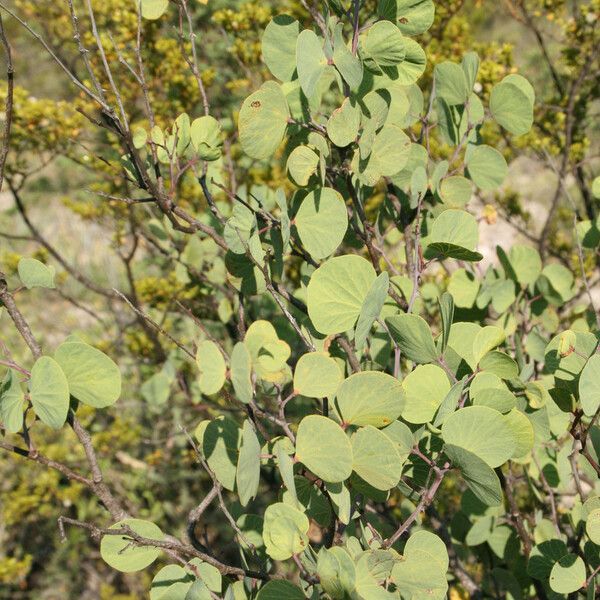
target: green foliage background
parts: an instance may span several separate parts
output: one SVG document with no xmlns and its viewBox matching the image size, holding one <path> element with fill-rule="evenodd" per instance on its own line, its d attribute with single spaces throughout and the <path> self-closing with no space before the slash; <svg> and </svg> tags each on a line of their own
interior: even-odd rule
<svg viewBox="0 0 600 600">
<path fill-rule="evenodd" d="M 108 80 L 85 2 L 73 2 L 89 63 L 110 106 L 124 105 L 135 146 L 162 170 L 162 208 L 149 200 L 110 120 L 25 29 L 0 7 L 15 66 L 14 115 L 0 203 L 0 271 L 45 352 L 50 355 L 71 334 L 108 354 L 121 371 L 122 389 L 118 402 L 102 410 L 80 403 L 76 416 L 88 431 L 106 481 L 127 513 L 159 525 L 162 531 L 187 542 L 189 514 L 220 480 L 223 504 L 233 520 L 248 512 L 226 483 L 236 472 L 202 458 L 202 423 L 224 417 L 240 425 L 258 420 L 258 437 L 297 438 L 295 449 L 272 443 L 261 450 L 261 481 L 250 513 L 262 516 L 292 489 L 317 496 L 315 480 L 327 480 L 314 441 L 336 435 L 314 426 L 303 449 L 300 422 L 326 410 L 320 399 L 335 392 L 303 389 L 338 377 L 330 362 L 317 360 L 301 378 L 302 338 L 331 356 L 346 382 L 357 369 L 403 376 L 401 412 L 395 395 L 385 404 L 389 381 L 369 382 L 357 392 L 350 384 L 348 407 L 365 399 L 382 403 L 381 414 L 338 419 L 365 436 L 364 448 L 382 451 L 367 463 L 351 483 L 358 516 L 345 534 L 315 512 L 332 513 L 329 503 L 309 511 L 310 529 L 298 515 L 300 537 L 317 551 L 323 544 L 363 551 L 391 538 L 398 525 L 415 515 L 411 544 L 433 550 L 437 542 L 422 536 L 434 531 L 449 548 L 449 597 L 592 597 L 600 558 L 584 521 L 597 507 L 600 430 L 597 425 L 598 368 L 589 370 L 585 395 L 576 385 L 580 373 L 597 350 L 598 232 L 600 1 L 439 1 L 432 26 L 414 38 L 426 51 L 427 65 L 417 84 L 425 95 L 420 117 L 402 125 L 411 138 L 427 146 L 429 167 L 398 178 L 396 171 L 349 191 L 352 150 L 330 146 L 328 188 L 335 182 L 351 217 L 348 227 L 333 204 L 323 230 L 296 211 L 307 190 L 322 187 L 318 165 L 324 151 L 307 135 L 329 133 L 328 118 L 344 97 L 335 84 L 324 93 L 321 106 L 304 124 L 289 123 L 289 141 L 256 161 L 238 123 L 242 103 L 273 75 L 261 59 L 262 34 L 272 18 L 284 12 L 318 33 L 326 2 L 187 1 L 195 37 L 196 64 L 183 5 L 172 1 L 161 18 L 141 21 L 141 50 L 137 53 L 138 16 L 135 2 L 104 0 L 90 3 L 114 85 Z M 101 560 L 99 543 L 87 530 L 66 525 L 62 537 L 57 520 L 62 516 L 105 527 L 115 522 L 85 484 L 4 449 L 0 466 L 0 598 L 68 598 L 129 599 L 146 597 L 158 569 L 175 561 L 164 552 L 148 569 L 124 575 Z M 495 170 L 484 165 L 475 189 L 468 183 L 468 215 L 455 243 L 476 221 L 479 237 L 448 249 L 449 231 L 419 255 L 419 238 L 433 235 L 432 222 L 444 208 L 464 212 L 463 154 L 426 119 L 434 78 L 439 96 L 443 78 L 433 68 L 447 60 L 457 64 L 472 50 L 480 57 L 475 93 L 488 108 L 493 90 L 507 75 L 522 74 L 536 89 L 532 128 L 518 137 L 489 117 L 478 130 L 477 143 L 497 149 L 509 167 L 501 186 L 478 185 Z M 486 450 L 444 427 L 439 405 L 485 404 L 472 391 L 451 397 L 450 384 L 476 373 L 478 361 L 467 361 L 475 333 L 467 328 L 450 330 L 446 360 L 426 354 L 432 335 L 444 337 L 445 291 L 453 295 L 454 324 L 468 321 L 487 328 L 478 340 L 489 362 L 496 346 L 512 357 L 510 364 L 478 369 L 500 374 L 508 399 L 493 394 L 477 416 L 475 430 L 490 417 L 490 437 L 501 436 L 489 409 L 503 400 L 531 422 L 536 446 L 484 458 Z M 350 330 L 370 289 L 376 313 L 366 325 L 364 353 L 346 327 L 317 327 L 336 307 L 317 307 L 326 290 L 306 287 L 316 267 L 333 254 L 360 256 L 361 262 L 324 278 L 335 299 L 364 272 L 367 281 Z M 97 89 L 74 40 L 68 2 L 13 0 L 5 5 L 41 35 L 57 58 L 89 89 Z M 268 559 L 254 522 L 235 531 L 216 499 L 194 525 L 195 538 L 225 564 L 263 570 Z M 39 454 L 87 474 L 86 454 L 70 426 L 53 431 L 28 411 L 26 421 Z M 172 160 L 151 159 L 183 112 L 193 121 L 206 112 L 219 122 L 203 121 L 200 144 L 174 169 Z M 530 556 L 547 560 L 548 544 L 563 544 L 556 553 L 585 560 L 583 584 L 559 596 L 546 573 L 536 576 Z M 462 451 L 471 449 L 503 483 L 503 507 L 486 507 L 465 486 L 468 475 Z M 31 369 L 34 362 L 6 310 L 0 309 L 0 364 Z M 256 295 L 247 256 L 237 264 L 206 232 L 215 231 L 237 255 L 266 253 L 275 287 Z M 236 386 L 233 361 L 235 343 L 255 338 L 253 404 L 243 404 L 245 379 Z M 272 571 L 314 593 L 315 556 L 307 558 L 302 569 L 284 553 Z M 34 258 L 55 270 L 51 285 L 35 286 L 21 259 Z M 226 589 L 233 577 L 206 597 L 255 598 L 258 580 Z M 281 250 L 282 198 L 293 220 L 291 252 Z M 464 472 L 453 470 L 439 480 L 433 503 L 418 505 L 447 459 Z M 377 432 L 391 421 L 401 424 L 392 452 Z M 361 25 L 373 23 L 378 2 L 366 0 L 360 10 Z M 448 160 L 451 182 L 437 188 L 434 166 Z M 2 442 L 26 448 L 26 440 L 2 426 Z M 294 147 L 308 148 L 309 165 L 289 163 Z M 390 454 L 400 457 L 372 476 L 368 468 Z M 379 280 L 381 305 L 371 284 L 381 271 L 393 282 Z M 244 535 L 260 545 L 257 556 L 244 549 Z M 397 583 L 420 575 L 400 569 L 394 571 Z M 404 321 L 406 307 L 426 321 Z M 395 547 L 411 560 L 403 537 Z M 477 249 L 485 255 L 484 263 L 470 262 Z M 140 57 L 146 80 L 135 80 Z M 35 277 L 50 277 L 37 262 Z M 7 86 L 1 86 L 0 102 L 7 103 Z M 312 326 L 301 310 L 306 302 Z"/>
</svg>

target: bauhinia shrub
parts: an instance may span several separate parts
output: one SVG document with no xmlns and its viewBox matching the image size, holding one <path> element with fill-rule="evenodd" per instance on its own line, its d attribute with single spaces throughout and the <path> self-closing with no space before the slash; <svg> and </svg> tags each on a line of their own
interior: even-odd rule
<svg viewBox="0 0 600 600">
<path fill-rule="evenodd" d="M 594 598 L 600 567 L 600 392 L 599 319 L 583 266 L 583 250 L 597 247 L 596 225 L 586 220 L 573 229 L 582 269 L 577 273 L 528 245 L 480 239 L 479 211 L 472 198 L 498 191 L 508 174 L 505 147 L 531 129 L 536 101 L 533 87 L 525 77 L 513 72 L 482 93 L 477 53 L 436 64 L 426 86 L 420 83 L 427 68 L 427 50 L 418 42 L 434 21 L 433 0 L 381 0 L 367 3 L 330 0 L 311 10 L 308 22 L 283 13 L 270 20 L 262 37 L 262 59 L 272 76 L 242 101 L 235 131 L 214 106 L 197 119 L 182 113 L 168 126 L 131 126 L 115 88 L 105 93 L 92 77 L 78 84 L 99 107 L 122 154 L 120 170 L 133 192 L 130 204 L 151 205 L 153 219 L 145 225 L 163 254 L 177 258 L 177 276 L 202 280 L 204 297 L 217 304 L 220 322 L 199 318 L 193 353 L 185 345 L 128 394 L 163 407 L 178 370 L 194 370 L 194 393 L 213 405 L 215 417 L 199 421 L 186 437 L 209 480 L 187 522 L 169 525 L 139 518 L 104 478 L 88 434 L 77 416 L 83 404 L 100 412 L 119 405 L 121 370 L 107 355 L 76 336 L 41 348 L 5 279 L 0 284 L 0 301 L 34 357 L 29 363 L 1 362 L 8 367 L 0 393 L 0 421 L 7 441 L 1 446 L 55 469 L 89 489 L 108 511 L 104 522 L 87 522 L 84 515 L 61 518 L 61 528 L 80 526 L 100 541 L 100 555 L 112 568 L 126 573 L 152 568 L 151 599 L 444 599 L 449 592 L 483 598 Z M 85 450 L 91 473 L 82 473 L 37 452 L 34 440 L 45 428 L 72 429 Z M 238 544 L 238 558 L 228 558 L 199 533 L 203 514 L 211 502 L 219 505 L 220 524 Z M 230 146 L 240 173 L 266 163 L 280 166 L 287 178 L 278 185 L 232 185 Z M 19 282 L 27 288 L 55 288 L 55 269 L 31 257 L 18 263 Z M 141 18 L 154 21 L 170 11 L 189 17 L 186 1 L 141 0 Z M 134 311 L 156 335 L 179 336 L 140 310 L 136 298 L 110 293 L 113 300 Z M 204 206 L 178 204 L 179 182 L 192 174 L 203 194 Z M 492 245 L 496 255 L 482 267 L 482 247 Z M 189 64 L 202 89 L 194 54 Z M 131 67 L 143 86 L 143 74 L 132 61 Z"/>
</svg>

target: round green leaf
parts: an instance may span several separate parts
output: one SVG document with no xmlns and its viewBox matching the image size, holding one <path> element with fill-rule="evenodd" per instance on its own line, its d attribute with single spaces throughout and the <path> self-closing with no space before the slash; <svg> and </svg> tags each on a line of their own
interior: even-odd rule
<svg viewBox="0 0 600 600">
<path fill-rule="evenodd" d="M 54 281 L 55 271 L 54 266 L 47 266 L 38 260 L 31 258 L 20 258 L 18 265 L 18 273 L 23 285 L 29 289 L 36 287 L 49 288 L 56 288 Z"/>
<path fill-rule="evenodd" d="M 442 436 L 446 444 L 460 447 L 474 454 L 486 462 L 490 467 L 494 468 L 503 464 L 513 456 L 516 446 L 515 438 L 511 429 L 507 424 L 502 414 L 495 410 L 484 406 L 471 406 L 459 410 L 447 417 L 442 427 Z"/>
<path fill-rule="evenodd" d="M 595 544 L 600 546 L 600 509 L 595 509 L 589 513 L 586 522 L 586 532 L 590 540 Z"/>
<path fill-rule="evenodd" d="M 305 600 L 305 596 L 301 589 L 289 581 L 283 580 L 273 580 L 265 584 L 258 592 L 255 600 Z"/>
<path fill-rule="evenodd" d="M 389 437 L 373 426 L 369 425 L 358 429 L 353 435 L 351 440 L 353 461 L 352 468 L 360 477 L 370 485 L 379 490 L 386 491 L 396 486 L 399 482 L 402 471 L 402 464 L 396 446 Z"/>
<path fill-rule="evenodd" d="M 275 17 L 271 20 L 265 29 L 262 39 L 262 54 L 264 62 L 275 77 L 284 82 L 291 81 L 294 77 L 296 70 L 296 45 L 299 32 L 299 22 L 287 14 L 283 14 Z"/>
<path fill-rule="evenodd" d="M 335 405 L 343 423 L 353 425 L 371 425 L 375 427 L 383 427 L 396 420 L 403 410 L 405 400 L 401 382 L 392 376 L 385 373 L 373 371 L 363 371 L 352 375 L 341 383 L 337 391 Z"/>
<path fill-rule="evenodd" d="M 301 88 L 307 98 L 312 98 L 316 91 L 320 79 L 324 72 L 327 65 L 327 59 L 323 51 L 323 44 L 321 39 L 311 30 L 302 30 L 297 39 L 296 48 L 296 65 Z"/>
<path fill-rule="evenodd" d="M 476 185 L 483 191 L 494 190 L 501 186 L 507 175 L 508 169 L 506 161 L 500 152 L 494 148 L 486 145 L 481 145 L 472 148 L 467 155 L 466 162 L 469 176 Z"/>
<path fill-rule="evenodd" d="M 519 372 L 517 363 L 510 357 L 506 353 L 495 350 L 487 353 L 479 362 L 479 367 L 482 371 L 486 371 L 494 374 L 503 379 L 510 380 L 515 378 L 518 376 Z"/>
<path fill-rule="evenodd" d="M 285 503 L 277 502 L 267 507 L 264 517 L 263 538 L 268 555 L 275 560 L 286 560 L 294 554 L 301 553 L 308 545 L 307 533 L 309 528 L 309 521 L 305 514 L 297 509 Z"/>
<path fill-rule="evenodd" d="M 443 369 L 435 365 L 420 365 L 405 377 L 402 384 L 406 394 L 406 404 L 401 417 L 409 423 L 420 424 L 432 421 L 437 410 L 450 390 L 450 383 Z"/>
<path fill-rule="evenodd" d="M 186 600 L 186 596 L 194 581 L 194 576 L 179 565 L 167 565 L 158 572 L 152 581 L 150 592 L 150 600 Z"/>
<path fill-rule="evenodd" d="M 529 131 L 533 123 L 533 109 L 535 94 L 532 85 L 523 77 L 515 73 L 506 77 L 498 84 L 493 87 L 490 98 L 490 110 L 495 120 L 503 127 L 515 135 L 522 135 Z"/>
<path fill-rule="evenodd" d="M 429 29 L 434 21 L 435 9 L 433 0 L 379 0 L 378 7 L 378 12 L 382 17 L 398 23 L 398 25 L 403 34 L 409 36 L 420 35 Z"/>
<path fill-rule="evenodd" d="M 445 572 L 436 568 L 432 565 L 430 553 L 422 549 L 414 549 L 405 554 L 402 560 L 395 563 L 392 572 L 392 578 L 405 597 L 415 600 L 445 600 L 448 587 Z"/>
<path fill-rule="evenodd" d="M 579 388 L 580 400 L 583 411 L 588 416 L 593 416 L 600 406 L 600 354 L 594 354 L 588 360 L 580 375 L 579 384 Z"/>
<path fill-rule="evenodd" d="M 163 15 L 166 10 L 168 6 L 168 0 L 141 0 L 141 14 L 143 18 L 150 20 L 155 20 L 159 18 Z"/>
<path fill-rule="evenodd" d="M 200 391 L 205 394 L 210 395 L 217 393 L 224 385 L 226 373 L 226 365 L 225 360 L 218 346 L 213 342 L 209 340 L 204 340 L 198 344 L 196 355 L 196 362 L 199 372 L 199 376 L 198 380 Z"/>
<path fill-rule="evenodd" d="M 535 248 L 528 246 L 516 244 L 512 246 L 508 254 L 508 259 L 510 266 L 510 270 L 514 273 L 514 277 L 518 283 L 526 286 L 535 282 L 542 271 L 542 262 L 539 253 Z M 507 273 L 507 276 L 512 276 L 512 274 Z"/>
<path fill-rule="evenodd" d="M 309 193 L 304 199 L 297 213 L 294 221 L 303 245 L 310 254 L 316 259 L 322 259 L 332 254 L 341 243 L 345 235 L 348 224 L 347 209 L 343 198 L 338 192 L 331 188 L 321 188 Z"/>
<path fill-rule="evenodd" d="M 293 383 L 295 392 L 308 397 L 316 398 L 320 398 L 332 396 L 337 389 L 343 378 L 343 375 L 336 361 L 324 352 L 312 352 L 301 356 L 296 365 Z"/>
<path fill-rule="evenodd" d="M 107 407 L 115 403 L 119 398 L 121 391 L 121 376 L 119 368 L 109 357 L 99 350 L 83 342 L 67 341 L 59 346 L 55 352 L 54 357 L 67 378 L 70 394 L 85 404 L 97 408 Z"/>
<path fill-rule="evenodd" d="M 376 278 L 376 273 L 372 265 L 365 259 L 356 255 L 346 255 L 329 259 L 314 272 L 307 287 L 307 304 L 309 317 L 317 331 L 324 334 L 342 333 L 353 327 L 360 313 L 364 301 L 372 284 Z"/>
<path fill-rule="evenodd" d="M 0 420 L 7 431 L 11 433 L 17 433 L 23 427 L 24 409 L 24 394 L 17 374 L 11 369 L 9 369 L 0 385 Z"/>
<path fill-rule="evenodd" d="M 362 38 L 362 48 L 364 52 L 366 64 L 368 67 L 378 71 L 383 67 L 391 67 L 401 63 L 404 58 L 405 53 L 402 33 L 395 24 L 387 20 L 381 20 L 373 24 Z"/>
<path fill-rule="evenodd" d="M 461 66 L 448 60 L 437 65 L 434 70 L 435 88 L 437 96 L 447 102 L 450 106 L 463 104 L 468 100 L 471 90 L 469 89 L 465 73 Z"/>
<path fill-rule="evenodd" d="M 552 590 L 557 593 L 562 594 L 569 594 L 578 590 L 583 587 L 586 581 L 586 571 L 585 564 L 582 558 L 574 554 L 569 553 L 558 560 L 554 565 L 550 574 L 549 583 Z"/>
<path fill-rule="evenodd" d="M 460 308 L 472 308 L 480 288 L 480 283 L 472 273 L 463 268 L 460 268 L 452 273 L 448 286 L 448 291 L 453 297 L 456 306 Z"/>
<path fill-rule="evenodd" d="M 271 157 L 275 152 L 282 141 L 286 131 L 289 115 L 288 105 L 284 94 L 279 85 L 271 80 L 263 84 L 259 90 L 247 98 L 243 103 L 239 115 L 238 124 L 241 146 L 250 157 L 257 159 L 263 159 Z"/>
<path fill-rule="evenodd" d="M 353 104 L 349 98 L 346 98 L 340 107 L 333 111 L 327 123 L 327 134 L 333 144 L 339 147 L 344 147 L 356 141 L 358 134 L 361 114 L 359 108 Z"/>
<path fill-rule="evenodd" d="M 425 255 L 429 258 L 452 258 L 469 261 L 479 261 L 484 257 L 475 250 L 479 241 L 479 229 L 476 219 L 469 213 L 463 210 L 455 209 L 448 209 L 439 214 L 431 226 L 431 232 L 426 241 Z"/>
<path fill-rule="evenodd" d="M 442 180 L 440 185 L 439 194 L 444 204 L 453 207 L 461 207 L 468 203 L 472 194 L 472 184 L 467 178 L 460 176 L 451 176 Z"/>
<path fill-rule="evenodd" d="M 319 162 L 319 155 L 307 146 L 297 146 L 290 154 L 288 158 L 286 167 L 291 180 L 297 185 L 301 187 L 308 185 L 310 178 L 316 173 Z"/>
<path fill-rule="evenodd" d="M 327 482 L 335 483 L 344 481 L 350 476 L 352 469 L 352 447 L 348 438 L 343 429 L 332 420 L 322 416 L 310 415 L 302 419 L 298 429 L 296 443 L 296 458 L 317 476 Z"/>
<path fill-rule="evenodd" d="M 139 571 L 147 567 L 155 561 L 161 552 L 160 548 L 149 546 L 140 546 L 133 542 L 131 537 L 124 535 L 103 535 L 100 546 L 100 552 L 104 561 L 116 570 L 127 573 Z M 129 527 L 135 534 L 147 539 L 161 541 L 165 538 L 160 528 L 151 522 L 138 519 L 125 519 L 113 525 L 110 529 L 118 530 L 124 527 Z"/>
<path fill-rule="evenodd" d="M 486 326 L 478 331 L 473 343 L 473 357 L 476 365 L 490 351 L 505 341 L 505 333 L 503 329 L 495 326 Z"/>
<path fill-rule="evenodd" d="M 511 430 L 515 440 L 515 449 L 512 456 L 513 459 L 523 459 L 530 453 L 533 448 L 534 440 L 534 430 L 531 422 L 524 413 L 514 408 L 504 416 L 505 421 Z"/>
<path fill-rule="evenodd" d="M 192 145 L 200 158 L 207 161 L 213 161 L 218 160 L 221 156 L 221 147 L 223 143 L 222 136 L 221 127 L 218 121 L 212 116 L 207 115 L 194 120 L 191 124 L 190 131 L 190 137 Z"/>
<path fill-rule="evenodd" d="M 43 355 L 35 363 L 31 371 L 31 376 L 29 384 L 30 398 L 35 412 L 42 422 L 55 429 L 61 428 L 65 422 L 69 407 L 69 387 L 67 379 L 59 364 L 53 359 Z"/>
<path fill-rule="evenodd" d="M 426 553 L 430 555 L 430 559 L 432 566 L 444 573 L 448 570 L 449 564 L 448 552 L 445 544 L 441 538 L 434 534 L 425 530 L 420 530 L 413 533 L 408 540 L 404 549 L 404 555 L 410 555 L 413 551 L 418 550 Z"/>
</svg>

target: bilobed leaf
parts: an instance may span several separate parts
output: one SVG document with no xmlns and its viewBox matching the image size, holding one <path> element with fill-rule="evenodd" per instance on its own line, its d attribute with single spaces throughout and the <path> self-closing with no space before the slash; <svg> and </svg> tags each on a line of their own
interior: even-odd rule
<svg viewBox="0 0 600 600">
<path fill-rule="evenodd" d="M 309 317 L 317 330 L 324 334 L 329 334 L 345 332 L 353 327 L 359 315 L 366 297 L 377 275 L 371 264 L 365 259 L 356 255 L 345 255 L 330 259 L 324 263 L 313 273 L 307 288 L 307 304 Z"/>
<path fill-rule="evenodd" d="M 236 485 L 241 505 L 246 506 L 257 494 L 260 476 L 260 457 L 261 447 L 253 427 L 249 420 L 245 420 L 242 431 L 242 437 L 236 471 Z"/>
<path fill-rule="evenodd" d="M 320 188 L 309 193 L 304 199 L 297 213 L 294 221 L 303 245 L 310 254 L 316 259 L 322 259 L 332 254 L 342 242 L 348 226 L 348 217 L 345 203 L 341 195 L 332 188 Z"/>
<path fill-rule="evenodd" d="M 384 270 L 376 279 L 373 283 L 363 303 L 355 329 L 355 338 L 354 338 L 356 350 L 360 352 L 363 348 L 374 322 L 379 316 L 387 297 L 389 285 L 389 275 Z"/>
<path fill-rule="evenodd" d="M 142 384 L 140 390 L 143 397 L 150 406 L 157 407 L 163 405 L 167 402 L 170 395 L 172 380 L 165 372 L 161 371 L 154 374 Z"/>
<path fill-rule="evenodd" d="M 263 538 L 268 555 L 275 560 L 286 560 L 294 554 L 301 553 L 308 545 L 307 533 L 309 528 L 309 520 L 303 512 L 291 506 L 281 502 L 277 502 L 268 506 L 264 515 Z"/>
<path fill-rule="evenodd" d="M 0 385 L 0 421 L 8 432 L 13 433 L 17 433 L 23 426 L 24 410 L 24 394 L 18 376 L 15 371 L 9 369 Z"/>
<path fill-rule="evenodd" d="M 241 144 L 244 151 L 251 157 L 257 159 L 265 159 L 273 155 L 282 141 L 288 124 L 289 112 L 286 99 L 280 86 L 271 80 L 263 84 L 259 90 L 255 92 L 244 101 L 239 114 L 238 123 Z"/>
<path fill-rule="evenodd" d="M 212 340 L 204 340 L 198 344 L 196 355 L 196 362 L 199 372 L 199 376 L 198 381 L 201 392 L 205 394 L 210 395 L 217 393 L 223 386 L 225 381 L 226 367 L 224 358 L 218 346 Z"/>
<path fill-rule="evenodd" d="M 168 0 L 140 0 L 141 4 L 141 14 L 143 18 L 150 20 L 155 20 L 159 18 L 163 15 L 166 10 L 168 6 Z"/>
<path fill-rule="evenodd" d="M 508 171 L 506 160 L 498 150 L 487 145 L 480 145 L 473 148 L 467 153 L 466 162 L 469 176 L 472 180 L 481 190 L 485 191 L 494 190 L 501 186 L 505 179 Z"/>
<path fill-rule="evenodd" d="M 36 259 L 30 258 L 20 258 L 18 265 L 18 273 L 23 285 L 29 289 L 36 287 L 49 288 L 56 288 L 54 281 L 55 271 L 54 266 L 48 266 Z"/>
<path fill-rule="evenodd" d="M 61 428 L 65 422 L 69 407 L 69 387 L 67 379 L 59 364 L 52 358 L 43 355 L 35 363 L 31 370 L 31 376 L 29 384 L 30 398 L 35 412 L 42 422 L 55 429 Z"/>
<path fill-rule="evenodd" d="M 507 424 L 502 414 L 495 410 L 484 406 L 471 406 L 459 410 L 446 418 L 442 427 L 442 436 L 446 444 L 462 448 L 476 455 L 487 463 L 492 468 L 498 467 L 510 459 L 514 452 L 516 445 L 514 436 L 511 429 Z"/>
<path fill-rule="evenodd" d="M 352 468 L 362 479 L 375 488 L 383 491 L 387 491 L 398 484 L 402 471 L 402 464 L 395 445 L 390 438 L 373 426 L 368 425 L 358 429 L 353 435 L 351 440 L 353 461 Z"/>
<path fill-rule="evenodd" d="M 430 363 L 436 361 L 439 354 L 435 346 L 432 334 L 427 322 L 418 315 L 408 314 L 401 314 L 392 317 L 388 317 L 385 321 L 389 329 L 390 334 L 399 347 L 403 354 L 410 360 L 417 363 Z"/>
<path fill-rule="evenodd" d="M 425 256 L 429 258 L 452 258 L 469 261 L 479 261 L 484 257 L 476 249 L 479 239 L 479 231 L 476 219 L 469 213 L 463 210 L 455 209 L 449 209 L 442 212 L 434 221 L 431 227 L 431 232 L 426 241 Z"/>
<path fill-rule="evenodd" d="M 429 552 L 420 547 L 416 547 L 404 552 L 403 560 L 395 562 L 392 571 L 392 578 L 405 597 L 414 600 L 443 600 L 446 596 L 448 588 L 446 573 L 433 562 Z"/>
<path fill-rule="evenodd" d="M 132 538 L 126 534 L 120 535 L 107 535 L 103 536 L 100 546 L 100 552 L 103 560 L 113 568 L 122 572 L 129 573 L 142 570 L 154 562 L 160 554 L 161 549 L 151 546 L 142 546 L 138 544 L 132 543 Z M 160 541 L 164 540 L 164 535 L 160 528 L 150 521 L 128 518 L 114 524 L 110 529 L 118 530 L 127 527 L 142 538 Z"/>
<path fill-rule="evenodd" d="M 581 406 L 585 415 L 589 416 L 593 416 L 600 406 L 600 354 L 594 354 L 588 360 L 580 375 L 579 384 L 579 390 Z"/>
<path fill-rule="evenodd" d="M 352 375 L 341 383 L 336 392 L 336 407 L 343 423 L 354 425 L 371 425 L 375 427 L 383 427 L 388 425 L 400 415 L 404 407 L 405 400 L 401 382 L 397 379 L 388 374 L 375 371 L 363 371 Z"/>
<path fill-rule="evenodd" d="M 107 407 L 115 403 L 119 398 L 121 391 L 121 375 L 118 366 L 105 354 L 99 350 L 85 343 L 67 341 L 59 346 L 55 352 L 54 357 L 67 378 L 70 394 L 85 404 L 97 408 Z"/>
<path fill-rule="evenodd" d="M 414 550 L 419 550 L 429 554 L 433 566 L 441 571 L 445 573 L 448 569 L 449 565 L 449 561 L 448 552 L 445 544 L 440 537 L 426 530 L 420 530 L 413 533 L 408 540 L 404 549 L 404 555 L 410 555 Z"/>
<path fill-rule="evenodd" d="M 419 365 L 415 370 L 408 374 L 402 382 L 402 386 L 406 394 L 406 401 L 401 418 L 410 423 L 420 424 L 432 421 L 437 410 L 450 390 L 450 383 L 446 374 L 442 368 L 436 365 Z"/>
<path fill-rule="evenodd" d="M 499 480 L 494 470 L 475 454 L 461 447 L 449 444 L 445 444 L 444 451 L 453 464 L 460 468 L 463 477 L 468 486 L 476 497 L 487 506 L 499 506 L 502 502 L 502 492 Z"/>
<path fill-rule="evenodd" d="M 324 72 L 327 65 L 327 59 L 323 51 L 323 44 L 321 39 L 311 30 L 304 30 L 298 35 L 296 46 L 296 64 L 300 85 L 307 98 L 312 98 L 316 91 L 320 79 Z"/>
<path fill-rule="evenodd" d="M 322 352 L 311 352 L 301 356 L 296 365 L 293 382 L 294 390 L 298 393 L 308 397 L 317 398 L 328 397 L 333 395 L 344 377 L 336 361 L 326 353 Z"/>
<path fill-rule="evenodd" d="M 322 416 L 310 415 L 301 420 L 298 430 L 296 441 L 296 459 L 301 462 L 316 475 L 325 481 L 334 483 L 344 481 L 350 476 L 352 469 L 352 449 L 349 439 L 340 426 L 332 420 Z"/>
<path fill-rule="evenodd" d="M 190 128 L 190 138 L 197 155 L 203 160 L 210 161 L 218 160 L 221 156 L 221 148 L 223 143 L 221 127 L 218 121 L 213 117 L 208 114 L 193 121 Z"/>
<path fill-rule="evenodd" d="M 290 81 L 293 79 L 296 72 L 296 44 L 299 33 L 299 22 L 290 16 L 285 14 L 281 14 L 273 18 L 266 27 L 262 39 L 262 55 L 265 63 L 273 75 L 283 82 Z"/>
</svg>

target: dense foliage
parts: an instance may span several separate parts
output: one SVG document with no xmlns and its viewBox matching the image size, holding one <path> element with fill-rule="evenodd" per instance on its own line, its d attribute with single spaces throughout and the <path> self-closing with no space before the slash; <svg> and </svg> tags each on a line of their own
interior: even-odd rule
<svg viewBox="0 0 600 600">
<path fill-rule="evenodd" d="M 600 314 L 597 309 L 600 186 L 597 129 L 600 59 L 600 1 L 506 0 L 501 18 L 496 3 L 422 0 L 342 0 L 259 3 L 218 0 L 16 1 L 0 5 L 0 35 L 7 67 L 0 200 L 0 364 L 5 372 L 0 388 L 0 515 L 0 598 L 194 599 L 293 599 L 594 598 L 600 587 Z M 510 19 L 517 52 L 491 35 Z"/>
</svg>

